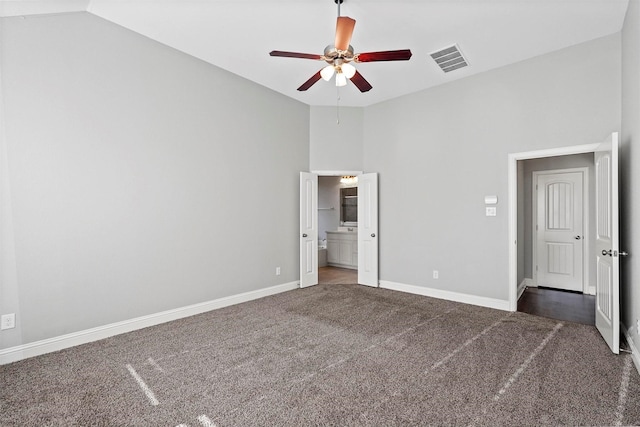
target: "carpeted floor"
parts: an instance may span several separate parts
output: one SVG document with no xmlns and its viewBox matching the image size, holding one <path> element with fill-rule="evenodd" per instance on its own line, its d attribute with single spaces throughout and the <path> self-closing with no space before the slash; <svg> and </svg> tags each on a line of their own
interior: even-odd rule
<svg viewBox="0 0 640 427">
<path fill-rule="evenodd" d="M 640 425 L 640 378 L 629 355 L 613 355 L 593 327 L 517 313 L 511 313 L 356 285 L 318 285 L 265 298 L 0 367 L 0 425 L 5 426 L 173 426 L 432 425 Z"/>
</svg>

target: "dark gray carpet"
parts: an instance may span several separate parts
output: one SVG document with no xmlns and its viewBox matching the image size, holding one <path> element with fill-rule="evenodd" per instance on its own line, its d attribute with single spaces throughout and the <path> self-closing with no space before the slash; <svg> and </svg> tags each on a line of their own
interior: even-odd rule
<svg viewBox="0 0 640 427">
<path fill-rule="evenodd" d="M 0 426 L 80 425 L 85 426 L 251 426 L 356 425 L 640 425 L 640 378 L 628 355 L 614 356 L 592 326 L 556 321 L 520 313 L 511 313 L 356 285 L 320 285 L 246 303 L 0 367 Z"/>
</svg>

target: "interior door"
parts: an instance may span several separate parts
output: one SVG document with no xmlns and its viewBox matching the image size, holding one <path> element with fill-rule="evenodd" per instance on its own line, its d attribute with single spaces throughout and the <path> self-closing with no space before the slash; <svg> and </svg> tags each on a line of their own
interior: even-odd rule
<svg viewBox="0 0 640 427">
<path fill-rule="evenodd" d="M 606 141 L 599 146 L 595 153 L 596 181 L 596 245 L 595 243 L 597 268 L 596 281 L 596 327 L 614 353 L 619 354 L 619 233 L 618 198 L 618 133 L 613 133 Z"/>
<path fill-rule="evenodd" d="M 358 284 L 379 287 L 378 262 L 378 178 L 376 173 L 358 175 Z"/>
<path fill-rule="evenodd" d="M 300 287 L 305 287 L 318 284 L 318 219 L 317 215 L 318 211 L 317 207 L 318 199 L 318 175 L 312 173 L 300 172 Z"/>
<path fill-rule="evenodd" d="M 536 277 L 537 285 L 566 290 L 584 292 L 583 271 L 584 228 L 583 199 L 584 176 L 582 172 L 567 172 L 538 174 L 536 181 L 536 204 L 537 208 L 536 235 Z"/>
</svg>

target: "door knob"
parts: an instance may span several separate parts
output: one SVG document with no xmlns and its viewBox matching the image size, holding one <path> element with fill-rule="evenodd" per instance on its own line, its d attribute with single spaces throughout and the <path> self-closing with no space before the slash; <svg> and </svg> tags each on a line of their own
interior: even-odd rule
<svg viewBox="0 0 640 427">
<path fill-rule="evenodd" d="M 621 257 L 625 256 L 625 257 L 629 255 L 626 251 L 620 251 L 619 254 Z"/>
<path fill-rule="evenodd" d="M 605 256 L 611 256 L 612 254 L 612 250 L 608 250 L 608 251 L 603 249 L 602 251 L 602 255 Z"/>
<path fill-rule="evenodd" d="M 305 233 L 303 233 L 302 236 L 304 238 L 308 237 L 309 236 Z"/>
<path fill-rule="evenodd" d="M 373 238 L 376 236 L 375 233 L 372 233 L 371 236 Z"/>
<path fill-rule="evenodd" d="M 580 240 L 581 238 L 582 237 L 578 235 L 578 236 L 573 237 L 577 240 Z"/>
</svg>

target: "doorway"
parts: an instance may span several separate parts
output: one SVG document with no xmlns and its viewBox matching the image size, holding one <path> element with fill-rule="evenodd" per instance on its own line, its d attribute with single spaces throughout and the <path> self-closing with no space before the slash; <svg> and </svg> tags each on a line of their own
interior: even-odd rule
<svg viewBox="0 0 640 427">
<path fill-rule="evenodd" d="M 527 211 L 523 209 L 523 199 L 519 197 L 524 190 L 523 179 L 525 175 L 521 166 L 524 161 L 531 159 L 546 159 L 568 155 L 588 153 L 594 156 L 595 178 L 592 192 L 594 193 L 595 231 L 592 235 L 594 242 L 585 259 L 590 259 L 597 274 L 592 275 L 596 292 L 595 307 L 595 325 L 612 352 L 617 354 L 619 350 L 619 317 L 620 313 L 619 296 L 619 257 L 627 254 L 619 249 L 618 198 L 618 152 L 619 140 L 617 132 L 613 132 L 601 143 L 509 154 L 508 158 L 509 230 L 509 276 L 508 289 L 510 311 L 516 311 L 519 298 L 529 282 L 524 275 L 524 249 L 526 241 L 521 219 Z"/>
<path fill-rule="evenodd" d="M 571 320 L 594 325 L 593 297 L 587 295 L 595 275 L 587 256 L 592 245 L 593 232 L 589 219 L 593 214 L 589 201 L 594 199 L 589 184 L 595 168 L 593 152 L 576 154 L 522 160 L 518 161 L 518 186 L 523 190 L 518 194 L 519 208 L 517 217 L 519 233 L 518 257 L 523 261 L 518 264 L 519 288 L 518 311 L 561 320 Z"/>
<path fill-rule="evenodd" d="M 349 179 L 343 179 L 344 174 L 339 176 L 329 175 L 319 175 L 318 181 L 318 284 L 356 284 L 358 273 L 357 208 L 357 177 Z"/>
<path fill-rule="evenodd" d="M 357 176 L 357 226 L 353 225 L 355 221 L 343 221 L 336 230 L 330 231 L 324 230 L 325 234 L 332 233 L 334 248 L 338 248 L 337 254 L 326 253 L 331 251 L 331 239 L 326 236 L 326 246 L 323 250 L 328 262 L 339 260 L 341 267 L 353 268 L 357 273 L 357 284 L 375 287 L 379 287 L 378 260 L 378 173 L 346 172 L 337 172 L 300 172 L 300 288 L 319 284 L 319 248 L 323 239 L 320 235 L 318 216 L 320 212 L 340 212 L 339 202 L 333 206 L 320 204 L 318 188 L 320 176 L 343 176 L 348 175 Z M 345 193 L 347 197 L 354 197 Z"/>
</svg>

